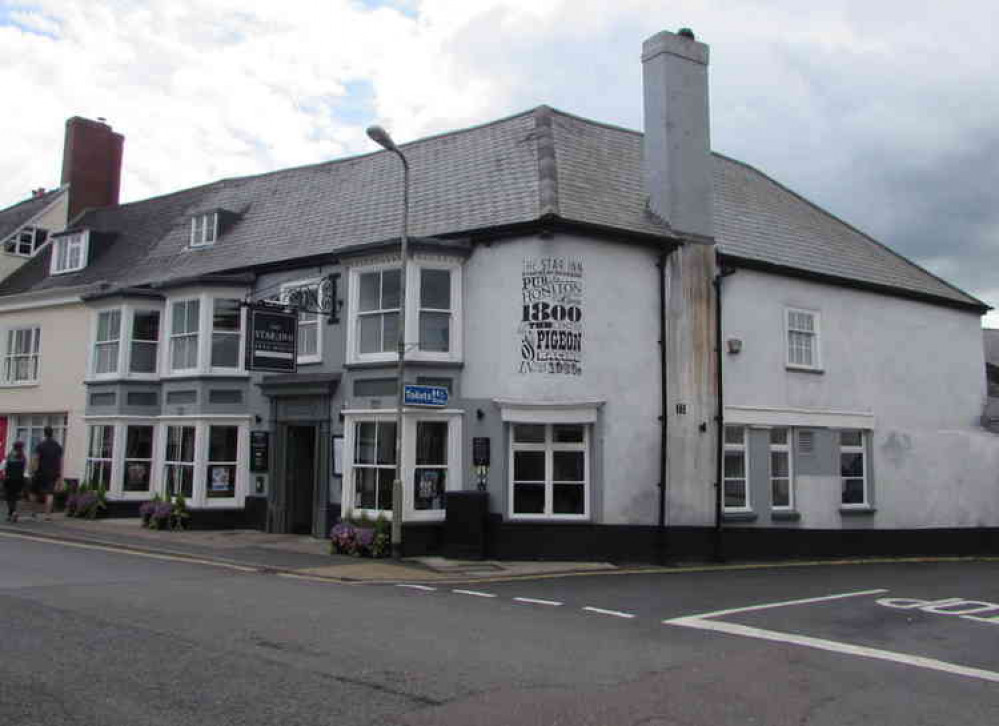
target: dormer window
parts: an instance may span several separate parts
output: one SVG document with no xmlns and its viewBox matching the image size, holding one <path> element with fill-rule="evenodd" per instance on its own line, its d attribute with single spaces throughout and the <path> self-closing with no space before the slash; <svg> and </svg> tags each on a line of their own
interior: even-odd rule
<svg viewBox="0 0 999 726">
<path fill-rule="evenodd" d="M 89 230 L 84 230 L 54 237 L 50 268 L 50 274 L 62 274 L 82 270 L 87 263 L 89 244 Z"/>
<path fill-rule="evenodd" d="M 191 221 L 191 230 L 190 247 L 200 247 L 212 245 L 218 237 L 218 212 L 209 212 L 194 216 Z"/>
<path fill-rule="evenodd" d="M 32 257 L 37 251 L 48 239 L 48 231 L 41 228 L 26 225 L 9 237 L 3 244 L 3 248 L 5 252 L 19 256 L 26 257 Z"/>
</svg>

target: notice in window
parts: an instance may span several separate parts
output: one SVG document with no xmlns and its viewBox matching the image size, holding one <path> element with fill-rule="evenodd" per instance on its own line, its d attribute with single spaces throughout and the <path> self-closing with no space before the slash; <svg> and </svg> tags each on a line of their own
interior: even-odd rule
<svg viewBox="0 0 999 726">
<path fill-rule="evenodd" d="M 521 374 L 564 375 L 579 376 L 583 369 L 583 266 L 581 260 L 557 257 L 525 258 L 522 275 L 522 315 L 519 327 L 521 358 L 519 370 Z"/>
</svg>

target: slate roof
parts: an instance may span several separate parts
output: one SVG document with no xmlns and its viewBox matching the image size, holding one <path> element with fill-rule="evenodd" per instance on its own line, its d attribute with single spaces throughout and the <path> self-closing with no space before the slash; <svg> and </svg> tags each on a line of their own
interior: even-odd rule
<svg viewBox="0 0 999 726">
<path fill-rule="evenodd" d="M 48 251 L 37 256 L 0 284 L 0 295 L 102 282 L 128 286 L 222 272 L 327 254 L 353 246 L 383 242 L 399 237 L 402 177 L 398 158 L 386 151 L 248 177 L 228 179 L 156 198 L 89 212 L 78 224 L 92 229 L 97 244 L 89 265 L 81 272 L 48 277 Z M 402 145 L 411 167 L 410 235 L 432 237 L 472 235 L 552 218 L 657 240 L 669 235 L 669 229 L 648 210 L 642 167 L 642 134 L 572 116 L 543 106 L 512 117 Z M 745 164 L 714 154 L 715 236 L 723 256 L 957 305 L 985 308 L 983 303 L 953 287 Z M 193 214 L 221 208 L 238 215 L 212 247 L 188 249 L 190 221 Z"/>
<path fill-rule="evenodd" d="M 0 210 L 0 243 L 45 209 L 65 190 L 61 188 L 56 188 L 36 197 L 29 198 L 4 209 Z"/>
</svg>

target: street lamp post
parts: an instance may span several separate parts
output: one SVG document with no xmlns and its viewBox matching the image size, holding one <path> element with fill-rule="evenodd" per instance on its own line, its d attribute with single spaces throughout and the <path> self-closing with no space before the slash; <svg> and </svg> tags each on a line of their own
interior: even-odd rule
<svg viewBox="0 0 999 726">
<path fill-rule="evenodd" d="M 387 150 L 396 154 L 402 162 L 403 170 L 403 205 L 400 237 L 401 251 L 400 296 L 400 310 L 398 326 L 398 375 L 396 421 L 396 467 L 392 490 L 391 548 L 393 557 L 399 559 L 402 555 L 403 490 L 402 486 L 403 468 L 403 418 L 405 355 L 406 285 L 408 266 L 409 167 L 407 159 L 388 134 L 381 126 L 374 125 L 367 128 L 366 133 L 374 141 Z"/>
</svg>

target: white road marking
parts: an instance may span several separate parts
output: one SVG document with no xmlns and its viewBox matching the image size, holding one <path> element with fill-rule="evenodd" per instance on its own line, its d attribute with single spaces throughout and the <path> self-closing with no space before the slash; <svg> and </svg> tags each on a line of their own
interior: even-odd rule
<svg viewBox="0 0 999 726">
<path fill-rule="evenodd" d="M 398 587 L 417 590 L 424 591 L 436 591 L 437 588 L 429 586 L 414 584 L 397 584 L 397 588 Z"/>
<path fill-rule="evenodd" d="M 819 603 L 854 597 L 884 593 L 887 589 L 879 589 L 743 607 L 664 620 L 664 624 L 729 634 L 786 644 L 797 645 L 836 653 L 886 661 L 999 683 L 999 672 L 975 668 L 930 658 L 846 643 L 718 621 L 712 619 L 728 615 L 787 606 Z"/>
<path fill-rule="evenodd" d="M 484 598 L 494 598 L 498 597 L 496 594 L 478 591 L 459 589 L 453 589 L 452 593 L 467 595 Z"/>
<path fill-rule="evenodd" d="M 513 600 L 521 603 L 542 605 L 554 607 L 560 606 L 564 603 L 560 602 L 530 598 L 520 597 L 514 597 Z"/>
<path fill-rule="evenodd" d="M 634 614 L 618 611 L 604 609 L 587 606 L 582 608 L 585 611 L 605 615 L 628 619 L 632 619 L 636 617 Z"/>
</svg>

